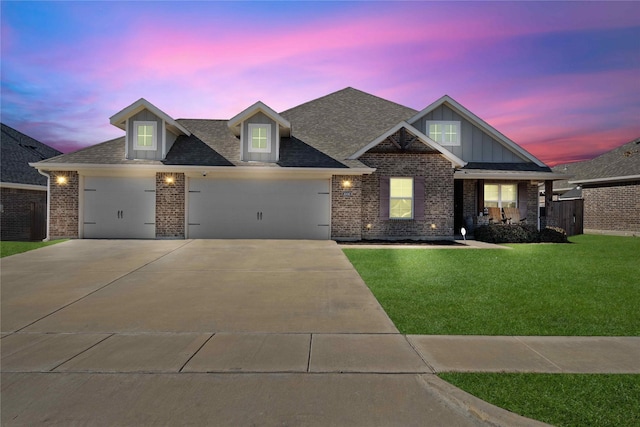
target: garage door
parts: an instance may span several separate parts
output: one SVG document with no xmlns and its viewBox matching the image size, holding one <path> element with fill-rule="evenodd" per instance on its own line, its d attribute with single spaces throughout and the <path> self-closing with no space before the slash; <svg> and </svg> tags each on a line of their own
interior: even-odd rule
<svg viewBox="0 0 640 427">
<path fill-rule="evenodd" d="M 330 225 L 329 180 L 243 180 L 191 179 L 189 184 L 188 221 L 188 238 L 306 239 L 330 239 Z"/>
<path fill-rule="evenodd" d="M 84 177 L 83 229 L 83 238 L 147 238 L 151 239 L 155 238 L 155 178 Z"/>
</svg>

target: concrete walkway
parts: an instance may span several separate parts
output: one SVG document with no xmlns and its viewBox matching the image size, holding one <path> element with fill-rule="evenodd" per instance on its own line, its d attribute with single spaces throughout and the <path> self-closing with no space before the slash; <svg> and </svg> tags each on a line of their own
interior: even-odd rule
<svg viewBox="0 0 640 427">
<path fill-rule="evenodd" d="M 335 242 L 237 241 L 72 241 L 2 259 L 2 338 L 0 342 L 2 377 L 2 425 L 68 424 L 129 425 L 403 425 L 540 425 L 472 397 L 439 379 L 434 373 L 448 371 L 580 372 L 639 372 L 640 342 L 638 338 L 491 337 L 404 336 L 398 332 Z"/>
</svg>

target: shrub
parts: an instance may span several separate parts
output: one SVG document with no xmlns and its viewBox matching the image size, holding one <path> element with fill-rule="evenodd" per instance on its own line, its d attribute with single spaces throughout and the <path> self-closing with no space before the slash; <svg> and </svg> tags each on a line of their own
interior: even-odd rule
<svg viewBox="0 0 640 427">
<path fill-rule="evenodd" d="M 490 224 L 477 227 L 474 232 L 475 239 L 481 241 L 492 243 L 530 243 L 543 242 L 564 243 L 568 242 L 566 232 L 562 229 L 554 227 L 548 227 L 539 232 L 534 225 L 520 224 Z"/>
<path fill-rule="evenodd" d="M 566 232 L 564 229 L 557 227 L 547 227 L 540 231 L 540 242 L 559 243 L 569 243 Z"/>
</svg>

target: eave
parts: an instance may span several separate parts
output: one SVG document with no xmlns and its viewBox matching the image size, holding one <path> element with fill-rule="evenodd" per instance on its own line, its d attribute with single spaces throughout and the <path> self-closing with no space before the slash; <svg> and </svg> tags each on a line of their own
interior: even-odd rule
<svg viewBox="0 0 640 427">
<path fill-rule="evenodd" d="M 240 124 L 257 113 L 260 112 L 264 114 L 278 124 L 280 128 L 280 135 L 283 137 L 289 137 L 291 130 L 291 123 L 284 118 L 275 111 L 262 102 L 258 101 L 235 116 L 230 119 L 228 123 L 229 128 L 235 136 L 240 136 Z"/>
<path fill-rule="evenodd" d="M 162 118 L 165 122 L 167 127 L 175 134 L 183 134 L 187 136 L 192 134 L 185 128 L 167 114 L 155 106 L 144 98 L 140 98 L 140 99 L 114 115 L 110 119 L 110 123 L 119 128 L 126 131 L 126 120 L 136 114 L 146 109 L 150 111 L 158 117 Z"/>
<path fill-rule="evenodd" d="M 567 181 L 571 184 L 582 185 L 606 183 L 624 182 L 631 181 L 636 181 L 640 180 L 640 175 L 629 175 L 625 176 L 620 176 L 603 178 L 599 178 L 578 180 L 571 180 Z"/>
<path fill-rule="evenodd" d="M 47 187 L 46 185 L 42 186 L 43 185 L 27 184 L 20 183 L 4 182 L 0 182 L 0 188 L 7 188 L 27 190 L 36 191 L 47 191 Z"/>
<path fill-rule="evenodd" d="M 456 167 L 462 167 L 466 165 L 466 162 L 459 158 L 436 142 L 405 121 L 402 121 L 347 158 L 350 160 L 356 160 L 365 153 L 376 146 L 401 129 L 404 128 L 417 137 L 425 145 L 437 151 L 453 164 Z"/>
<path fill-rule="evenodd" d="M 454 173 L 454 179 L 477 179 L 514 180 L 526 180 L 537 181 L 560 180 L 566 179 L 566 174 L 547 172 L 515 171 L 503 171 L 481 170 L 456 170 Z"/>
</svg>

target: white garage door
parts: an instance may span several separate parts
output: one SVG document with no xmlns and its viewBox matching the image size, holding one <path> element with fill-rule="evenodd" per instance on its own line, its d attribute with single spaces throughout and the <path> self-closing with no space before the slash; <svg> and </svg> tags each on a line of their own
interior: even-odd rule
<svg viewBox="0 0 640 427">
<path fill-rule="evenodd" d="M 189 184 L 188 221 L 188 238 L 299 239 L 330 239 L 330 226 L 329 180 L 245 180 L 191 179 Z"/>
<path fill-rule="evenodd" d="M 116 239 L 125 238 L 151 239 L 155 238 L 155 178 L 84 177 L 83 228 L 83 238 L 112 238 Z"/>
</svg>

